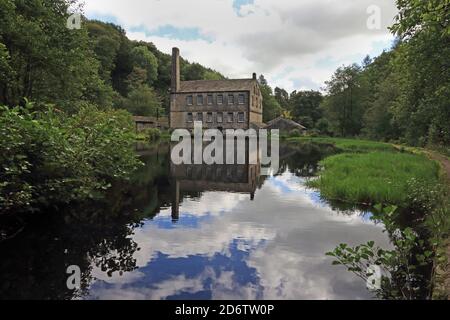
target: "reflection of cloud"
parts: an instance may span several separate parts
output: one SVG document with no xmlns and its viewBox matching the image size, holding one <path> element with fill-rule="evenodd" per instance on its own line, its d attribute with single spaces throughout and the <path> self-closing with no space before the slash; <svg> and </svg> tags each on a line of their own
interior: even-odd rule
<svg viewBox="0 0 450 320">
<path fill-rule="evenodd" d="M 94 297 L 100 297 L 105 300 L 159 300 L 164 299 L 169 296 L 175 295 L 181 291 L 194 293 L 200 291 L 203 286 L 203 278 L 188 279 L 184 276 L 178 276 L 168 280 L 164 281 L 158 284 L 153 288 L 141 287 L 129 287 L 120 285 L 112 288 L 105 287 L 101 287 L 94 292 Z"/>
<path fill-rule="evenodd" d="M 334 213 L 329 207 L 317 204 L 311 196 L 312 191 L 304 187 L 301 179 L 288 173 L 266 181 L 253 202 L 245 195 L 210 192 L 204 193 L 199 200 L 184 199 L 180 212 L 189 212 L 189 219 L 198 218 L 200 222 L 194 227 L 183 227 L 182 223 L 174 229 L 160 228 L 157 221 L 147 221 L 143 227 L 136 229 L 133 238 L 141 249 L 134 254 L 139 269 L 126 278 L 115 276 L 110 279 L 99 278 L 105 281 L 93 285 L 92 297 L 133 297 L 141 299 L 189 298 L 248 299 L 260 298 L 269 299 L 304 299 L 368 298 L 364 283 L 343 268 L 332 266 L 331 261 L 325 254 L 340 243 L 358 244 L 373 240 L 384 248 L 389 246 L 387 235 L 382 232 L 382 226 L 364 220 L 357 214 L 350 215 Z M 169 219 L 169 211 L 163 213 L 160 219 Z M 181 213 L 180 221 L 184 220 Z M 203 219 L 207 214 L 209 219 Z"/>
<path fill-rule="evenodd" d="M 245 240 L 251 246 L 255 246 L 262 240 L 270 240 L 275 237 L 275 233 L 263 228 L 253 227 L 248 224 L 240 224 L 222 220 L 228 220 L 224 217 L 212 220 L 195 230 L 189 229 L 173 229 L 169 230 L 156 228 L 151 224 L 145 226 L 135 232 L 134 239 L 142 249 L 135 254 L 138 266 L 145 266 L 154 257 L 159 253 L 165 254 L 172 258 L 187 257 L 193 255 L 211 256 L 217 253 L 229 255 L 229 244 L 235 239 Z"/>
</svg>

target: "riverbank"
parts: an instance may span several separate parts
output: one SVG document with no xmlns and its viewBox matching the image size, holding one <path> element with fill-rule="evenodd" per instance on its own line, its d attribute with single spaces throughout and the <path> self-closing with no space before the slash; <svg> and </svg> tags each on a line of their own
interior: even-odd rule
<svg viewBox="0 0 450 320">
<path fill-rule="evenodd" d="M 449 205 L 448 197 L 450 186 L 450 162 L 448 158 L 434 151 L 371 141 L 333 138 L 313 138 L 300 137 L 296 138 L 287 138 L 288 142 L 297 144 L 304 143 L 328 144 L 335 147 L 337 154 L 326 157 L 321 163 L 322 169 L 317 179 L 313 180 L 308 184 L 312 187 L 318 188 L 326 199 L 354 203 L 360 203 L 372 206 L 379 204 L 383 206 L 396 206 L 401 216 L 394 219 L 406 220 L 406 224 L 415 225 L 414 229 L 419 230 L 433 252 L 433 268 L 437 272 L 432 274 L 432 281 L 433 297 L 438 298 L 448 297 L 450 293 L 450 278 L 448 270 L 448 263 L 450 256 L 450 248 L 448 239 L 449 231 Z"/>
<path fill-rule="evenodd" d="M 447 298 L 450 298 L 450 238 L 447 233 L 446 240 L 442 242 L 439 249 L 446 258 L 439 264 L 436 269 L 437 279 L 435 294 L 438 296 L 447 296 Z M 450 158 L 447 156 L 437 152 L 438 151 L 424 149 L 420 148 L 409 148 L 413 150 L 412 151 L 421 153 L 426 154 L 429 158 L 434 160 L 441 164 L 441 179 L 446 182 L 447 187 L 450 191 Z M 450 225 L 450 218 L 447 214 L 447 221 L 446 225 Z"/>
</svg>

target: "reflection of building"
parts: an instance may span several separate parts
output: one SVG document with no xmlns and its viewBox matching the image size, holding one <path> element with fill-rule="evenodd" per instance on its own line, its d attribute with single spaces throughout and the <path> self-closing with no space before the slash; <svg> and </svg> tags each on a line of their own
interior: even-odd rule
<svg viewBox="0 0 450 320">
<path fill-rule="evenodd" d="M 249 194 L 253 201 L 260 177 L 260 164 L 217 164 L 211 165 L 201 164 L 203 165 L 188 164 L 174 165 L 172 162 L 170 167 L 172 179 L 174 186 L 172 208 L 172 216 L 175 221 L 178 220 L 179 215 L 180 193 L 185 192 L 223 191 L 227 192 L 244 193 Z"/>
<path fill-rule="evenodd" d="M 255 73 L 251 79 L 182 81 L 180 79 L 180 65 L 179 50 L 174 47 L 172 61 L 172 77 L 170 111 L 170 129 L 193 129 L 195 120 L 203 123 L 203 128 L 208 129 L 248 129 L 251 127 L 258 128 L 262 126 L 262 116 L 263 112 L 262 103 L 262 96 Z"/>
</svg>

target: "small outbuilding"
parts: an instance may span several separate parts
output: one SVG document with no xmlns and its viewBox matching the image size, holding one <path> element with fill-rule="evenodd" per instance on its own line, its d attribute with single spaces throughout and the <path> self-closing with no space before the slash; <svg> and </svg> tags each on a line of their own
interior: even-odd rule
<svg viewBox="0 0 450 320">
<path fill-rule="evenodd" d="M 149 128 L 156 128 L 161 130 L 165 130 L 169 128 L 169 122 L 168 117 L 157 117 L 159 118 L 154 117 L 134 116 L 133 119 L 136 128 L 136 132 L 139 132 Z"/>
<path fill-rule="evenodd" d="M 302 134 L 306 133 L 307 128 L 300 124 L 290 119 L 285 118 L 281 116 L 277 118 L 268 122 L 266 128 L 267 129 L 276 129 L 280 130 L 280 133 L 290 133 L 295 130 L 297 130 Z"/>
</svg>

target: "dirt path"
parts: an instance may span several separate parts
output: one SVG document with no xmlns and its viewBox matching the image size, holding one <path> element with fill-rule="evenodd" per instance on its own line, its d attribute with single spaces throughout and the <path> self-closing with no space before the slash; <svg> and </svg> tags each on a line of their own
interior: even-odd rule
<svg viewBox="0 0 450 320">
<path fill-rule="evenodd" d="M 430 151 L 431 152 L 427 152 L 430 156 L 433 159 L 441 163 L 444 171 L 447 177 L 447 179 L 450 183 L 450 160 L 446 157 L 438 153 Z"/>
</svg>

